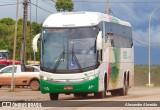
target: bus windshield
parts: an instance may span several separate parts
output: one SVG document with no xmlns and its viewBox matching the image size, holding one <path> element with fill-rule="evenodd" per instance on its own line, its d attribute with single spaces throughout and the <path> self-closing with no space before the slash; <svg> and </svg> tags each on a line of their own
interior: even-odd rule
<svg viewBox="0 0 160 110">
<path fill-rule="evenodd" d="M 8 59 L 8 52 L 0 52 L 0 59 L 5 58 L 3 59 Z"/>
<path fill-rule="evenodd" d="M 63 72 L 79 72 L 83 71 L 88 70 L 94 67 L 94 68 L 97 67 L 97 56 L 96 43 L 96 39 L 98 32 L 98 27 L 94 26 L 93 27 L 89 27 L 69 28 L 43 28 L 42 32 L 41 47 L 41 67 L 57 73 Z"/>
</svg>

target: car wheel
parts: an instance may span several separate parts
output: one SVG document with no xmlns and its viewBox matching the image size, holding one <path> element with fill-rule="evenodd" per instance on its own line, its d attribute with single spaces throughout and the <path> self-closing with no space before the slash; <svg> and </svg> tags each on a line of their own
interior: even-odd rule
<svg viewBox="0 0 160 110">
<path fill-rule="evenodd" d="M 57 93 L 50 93 L 49 96 L 50 96 L 50 100 L 54 101 L 52 100 L 58 100 L 59 94 Z"/>
<path fill-rule="evenodd" d="M 32 80 L 30 83 L 30 88 L 34 91 L 36 91 L 40 89 L 40 82 L 37 80 Z"/>
</svg>

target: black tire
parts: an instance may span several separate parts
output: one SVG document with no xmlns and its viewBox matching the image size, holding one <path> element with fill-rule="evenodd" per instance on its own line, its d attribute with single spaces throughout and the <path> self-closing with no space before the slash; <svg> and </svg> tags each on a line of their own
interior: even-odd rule
<svg viewBox="0 0 160 110">
<path fill-rule="evenodd" d="M 119 94 L 118 95 L 118 90 L 112 90 L 111 93 L 112 96 L 118 96 Z"/>
<path fill-rule="evenodd" d="M 34 79 L 34 81 L 33 79 L 30 83 L 30 87 L 33 91 L 37 91 L 40 90 L 40 82 L 39 81 Z"/>
<path fill-rule="evenodd" d="M 97 98 L 104 98 L 106 94 L 106 92 L 105 91 L 101 91 L 101 92 L 94 93 L 94 96 Z"/>
<path fill-rule="evenodd" d="M 80 98 L 82 96 L 78 93 L 74 93 L 74 97 L 76 98 Z"/>
<path fill-rule="evenodd" d="M 126 78 L 124 78 L 123 85 L 123 89 L 122 87 L 119 91 L 119 95 L 121 96 L 124 96 L 128 94 L 128 84 Z"/>
<path fill-rule="evenodd" d="M 3 85 L 0 85 L 0 89 L 2 86 Z"/>
<path fill-rule="evenodd" d="M 86 93 L 82 93 L 81 96 L 83 98 L 85 98 L 89 95 Z"/>
<path fill-rule="evenodd" d="M 50 100 L 55 101 L 53 100 L 58 100 L 59 94 L 57 93 L 50 93 L 49 96 L 50 96 Z"/>
<path fill-rule="evenodd" d="M 104 98 L 106 95 L 107 86 L 106 83 L 107 82 L 106 75 L 105 76 L 104 83 L 105 81 L 104 86 L 104 91 L 99 92 L 95 93 L 94 94 L 95 97 L 98 98 Z"/>
<path fill-rule="evenodd" d="M 76 98 L 86 98 L 88 95 L 88 93 L 75 93 L 74 96 Z"/>
</svg>

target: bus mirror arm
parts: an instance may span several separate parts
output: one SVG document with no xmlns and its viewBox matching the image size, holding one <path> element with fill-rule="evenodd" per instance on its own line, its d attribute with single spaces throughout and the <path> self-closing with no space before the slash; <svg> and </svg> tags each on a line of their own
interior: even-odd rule
<svg viewBox="0 0 160 110">
<path fill-rule="evenodd" d="M 99 31 L 97 38 L 96 44 L 97 48 L 97 50 L 101 50 L 102 48 L 102 31 Z"/>
<path fill-rule="evenodd" d="M 41 35 L 41 33 L 40 33 L 38 34 L 34 37 L 34 38 L 32 42 L 33 51 L 36 52 L 38 51 L 37 46 L 37 42 Z"/>
</svg>

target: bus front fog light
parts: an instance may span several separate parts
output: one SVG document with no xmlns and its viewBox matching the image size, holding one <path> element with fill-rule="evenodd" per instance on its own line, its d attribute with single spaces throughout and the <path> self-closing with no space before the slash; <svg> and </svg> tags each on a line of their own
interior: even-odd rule
<svg viewBox="0 0 160 110">
<path fill-rule="evenodd" d="M 92 87 L 95 85 L 92 85 L 88 86 L 88 89 L 94 88 Z"/>
<path fill-rule="evenodd" d="M 48 91 L 50 89 L 46 86 L 44 86 L 44 89 Z"/>
</svg>

